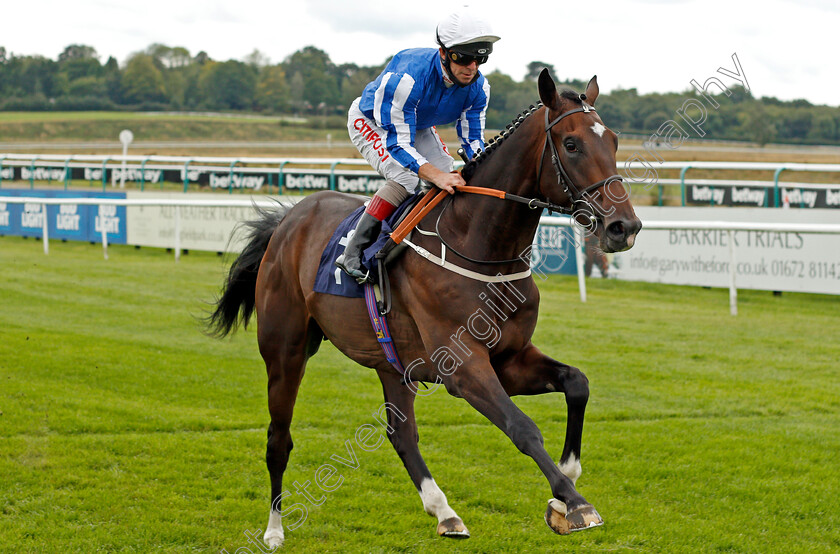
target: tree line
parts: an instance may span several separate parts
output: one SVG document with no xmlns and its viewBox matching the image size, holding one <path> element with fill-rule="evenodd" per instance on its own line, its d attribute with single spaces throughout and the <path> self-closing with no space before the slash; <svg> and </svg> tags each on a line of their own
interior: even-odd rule
<svg viewBox="0 0 840 554">
<path fill-rule="evenodd" d="M 333 63 L 327 53 L 311 45 L 301 49 L 274 65 L 257 49 L 243 60 L 214 61 L 203 51 L 193 55 L 185 48 L 155 44 L 130 56 L 123 65 L 111 56 L 102 64 L 98 53 L 90 46 L 76 44 L 66 47 L 55 61 L 41 56 L 15 55 L 0 46 L 0 111 L 26 111 L 123 110 L 130 111 L 209 110 L 241 111 L 309 116 L 341 116 L 365 86 L 381 72 L 388 60 L 377 66 Z M 761 144 L 772 142 L 840 144 L 840 107 L 814 105 L 805 100 L 784 101 L 771 97 L 756 98 L 738 86 L 729 97 L 719 96 L 720 108 L 710 115 L 704 126 L 708 138 L 751 141 Z M 693 91 L 641 94 L 633 87 L 602 95 L 598 103 L 600 115 L 610 127 L 623 133 L 650 135 L 674 114 Z M 522 110 L 537 101 L 536 76 L 546 66 L 557 82 L 582 92 L 585 81 L 558 78 L 551 64 L 533 61 L 521 81 L 495 70 L 487 75 L 493 89 L 487 115 L 487 128 L 502 128 Z M 332 117 L 337 126 L 342 126 L 341 117 Z"/>
</svg>

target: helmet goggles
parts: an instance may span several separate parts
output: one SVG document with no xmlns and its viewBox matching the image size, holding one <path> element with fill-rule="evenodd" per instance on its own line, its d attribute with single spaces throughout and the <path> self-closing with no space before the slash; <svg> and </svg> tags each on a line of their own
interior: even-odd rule
<svg viewBox="0 0 840 554">
<path fill-rule="evenodd" d="M 467 66 L 475 62 L 479 65 L 483 64 L 487 62 L 492 51 L 492 43 L 488 42 L 478 42 L 474 43 L 462 44 L 454 45 L 445 51 L 450 61 L 462 66 Z"/>
<path fill-rule="evenodd" d="M 447 55 L 451 61 L 462 66 L 468 66 L 475 62 L 479 65 L 486 63 L 489 59 L 489 55 L 475 55 L 459 52 L 454 50 L 450 50 Z"/>
</svg>

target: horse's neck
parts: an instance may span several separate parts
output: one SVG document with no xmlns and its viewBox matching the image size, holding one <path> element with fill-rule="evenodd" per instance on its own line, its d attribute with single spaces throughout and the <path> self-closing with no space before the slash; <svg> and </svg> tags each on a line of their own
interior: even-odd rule
<svg viewBox="0 0 840 554">
<path fill-rule="evenodd" d="M 463 249 L 462 253 L 475 259 L 487 260 L 515 259 L 527 255 L 538 226 L 541 210 L 530 209 L 524 204 L 475 194 L 457 195 L 450 209 L 452 213 L 446 219 L 448 232 L 458 237 L 452 237 Z M 475 186 L 492 188 L 530 198 L 539 196 L 536 187 L 536 167 L 539 155 L 534 153 L 541 143 L 534 133 L 522 128 L 506 139 L 491 156 L 479 166 L 469 184 Z M 521 270 L 521 265 L 511 264 L 511 270 Z"/>
<path fill-rule="evenodd" d="M 454 210 L 460 220 L 466 224 L 461 229 L 460 242 L 463 246 L 463 253 L 477 260 L 498 260 L 527 259 L 532 241 L 537 229 L 541 210 L 529 210 L 526 205 L 509 202 L 490 197 L 481 197 L 470 203 L 464 202 L 460 210 Z M 513 271 L 523 269 L 519 265 Z"/>
</svg>

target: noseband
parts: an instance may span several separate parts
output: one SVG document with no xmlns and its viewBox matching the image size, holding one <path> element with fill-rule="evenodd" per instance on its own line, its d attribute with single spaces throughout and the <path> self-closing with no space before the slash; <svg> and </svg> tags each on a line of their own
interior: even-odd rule
<svg viewBox="0 0 840 554">
<path fill-rule="evenodd" d="M 571 110 L 560 115 L 549 123 L 549 108 L 545 107 L 545 141 L 538 167 L 537 184 L 539 184 L 546 151 L 550 146 L 551 154 L 551 160 L 557 176 L 557 182 L 570 197 L 572 201 L 571 211 L 575 212 L 575 206 L 580 203 L 585 204 L 590 212 L 592 211 L 591 205 L 586 198 L 591 192 L 614 181 L 622 181 L 623 179 L 620 175 L 616 174 L 588 186 L 582 190 L 577 187 L 562 165 L 559 153 L 550 134 L 552 128 L 563 119 L 571 115 L 582 112 L 584 113 L 595 112 L 595 108 L 585 103 L 585 95 L 581 94 L 582 107 Z"/>
</svg>

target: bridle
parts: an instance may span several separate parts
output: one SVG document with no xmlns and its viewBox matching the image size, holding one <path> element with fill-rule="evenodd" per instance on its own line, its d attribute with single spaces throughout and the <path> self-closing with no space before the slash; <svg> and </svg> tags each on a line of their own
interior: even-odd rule
<svg viewBox="0 0 840 554">
<path fill-rule="evenodd" d="M 622 177 L 616 174 L 588 186 L 581 191 L 575 184 L 563 166 L 556 146 L 551 138 L 551 129 L 563 119 L 577 113 L 583 113 L 596 112 L 595 108 L 585 103 L 586 95 L 580 94 L 582 107 L 563 113 L 549 123 L 549 108 L 545 106 L 545 140 L 538 167 L 537 184 L 540 182 L 543 164 L 545 157 L 546 150 L 550 148 L 551 152 L 551 161 L 557 176 L 557 184 L 561 186 L 564 192 L 569 195 L 572 201 L 571 208 L 565 209 L 560 213 L 572 214 L 576 212 L 575 206 L 580 203 L 585 204 L 585 209 L 590 211 L 591 217 L 595 217 L 588 196 L 594 191 L 615 181 L 623 181 Z"/>
</svg>

